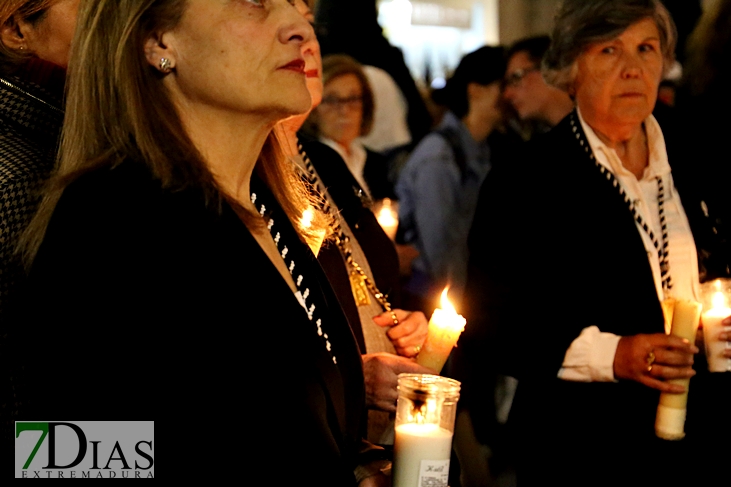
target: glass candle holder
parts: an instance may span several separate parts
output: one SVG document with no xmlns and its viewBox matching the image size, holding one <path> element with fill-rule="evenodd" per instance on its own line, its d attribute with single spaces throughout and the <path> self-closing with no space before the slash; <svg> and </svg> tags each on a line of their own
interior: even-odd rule
<svg viewBox="0 0 731 487">
<path fill-rule="evenodd" d="M 434 375 L 422 374 L 400 374 L 398 380 L 399 393 L 395 423 L 393 487 L 422 487 L 447 485 L 457 404 L 461 385 L 458 381 Z"/>
<path fill-rule="evenodd" d="M 731 331 L 731 327 L 724 327 L 721 322 L 731 315 L 731 279 L 725 278 L 709 281 L 701 285 L 702 302 L 704 311 L 702 315 L 702 322 L 706 355 L 710 372 L 731 372 L 731 359 L 723 356 L 724 351 L 729 349 L 729 342 L 719 341 L 719 335 L 724 331 Z"/>
</svg>

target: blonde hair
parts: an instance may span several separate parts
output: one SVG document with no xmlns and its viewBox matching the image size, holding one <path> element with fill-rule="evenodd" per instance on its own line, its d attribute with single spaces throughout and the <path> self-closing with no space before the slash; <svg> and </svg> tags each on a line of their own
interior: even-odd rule
<svg viewBox="0 0 731 487">
<path fill-rule="evenodd" d="M 35 22 L 41 20 L 45 12 L 56 0 L 4 0 L 0 5 L 0 26 L 12 25 L 16 23 L 16 16 L 24 20 L 31 22 Z M 0 41 L 0 75 L 9 75 L 14 73 L 18 67 L 25 63 L 32 55 L 7 47 Z"/>
<path fill-rule="evenodd" d="M 101 167 L 112 167 L 128 159 L 144 162 L 154 177 L 167 189 L 176 190 L 195 188 L 202 192 L 207 205 L 220 209 L 224 198 L 235 207 L 249 229 L 265 228 L 263 218 L 245 210 L 221 190 L 200 153 L 185 131 L 179 116 L 162 82 L 163 75 L 147 63 L 144 53 L 144 44 L 154 32 L 170 30 L 180 22 L 186 7 L 186 0 L 82 0 L 69 66 L 66 111 L 57 170 L 49 185 L 39 210 L 22 239 L 20 249 L 27 267 L 31 264 L 39 248 L 54 210 L 65 188 L 82 174 Z M 304 240 L 313 242 L 327 219 L 316 212 L 313 224 L 307 229 L 300 228 L 299 224 L 303 211 L 314 204 L 308 190 L 280 149 L 280 143 L 271 133 L 261 152 L 256 169 Z"/>
</svg>

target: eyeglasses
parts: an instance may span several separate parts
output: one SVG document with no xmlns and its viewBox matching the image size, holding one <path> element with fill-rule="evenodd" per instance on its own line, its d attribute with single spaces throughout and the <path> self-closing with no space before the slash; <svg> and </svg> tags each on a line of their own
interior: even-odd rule
<svg viewBox="0 0 731 487">
<path fill-rule="evenodd" d="M 504 81 L 505 86 L 517 87 L 521 82 L 529 73 L 540 70 L 540 68 L 536 66 L 532 66 L 534 67 L 523 69 L 518 69 L 514 71 L 507 76 Z"/>
<path fill-rule="evenodd" d="M 343 98 L 332 96 L 328 96 L 322 99 L 322 104 L 323 108 L 331 109 L 334 110 L 339 109 L 344 107 L 349 108 L 358 108 L 362 105 L 363 101 L 363 95 L 354 96 Z"/>
</svg>

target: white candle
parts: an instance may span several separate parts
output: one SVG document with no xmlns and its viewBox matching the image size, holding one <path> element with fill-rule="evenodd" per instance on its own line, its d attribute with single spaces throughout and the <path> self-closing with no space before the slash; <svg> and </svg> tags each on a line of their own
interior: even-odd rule
<svg viewBox="0 0 731 487">
<path fill-rule="evenodd" d="M 684 425 L 686 417 L 688 392 L 690 379 L 674 379 L 666 382 L 684 386 L 686 392 L 679 394 L 661 393 L 656 418 L 655 430 L 658 437 L 668 440 L 679 440 L 685 436 Z M 686 339 L 692 343 L 694 342 L 700 319 L 702 304 L 692 301 L 676 300 L 672 320 L 671 335 Z"/>
<path fill-rule="evenodd" d="M 425 487 L 429 485 L 447 485 L 453 433 L 435 424 L 404 423 L 395 427 L 393 482 L 393 487 Z"/>
<path fill-rule="evenodd" d="M 727 305 L 725 296 L 723 292 L 718 291 L 713 294 L 712 301 L 712 308 L 704 312 L 702 316 L 704 339 L 707 360 L 710 372 L 726 372 L 731 371 L 731 359 L 727 358 L 723 356 L 723 352 L 729 348 L 729 342 L 719 341 L 719 334 L 724 331 L 731 331 L 731 327 L 724 327 L 721 322 L 731 315 L 731 309 Z"/>
<path fill-rule="evenodd" d="M 395 204 L 388 198 L 384 198 L 379 209 L 376 214 L 377 221 L 391 240 L 395 240 L 399 222 L 398 219 L 398 213 L 394 208 Z"/>
<path fill-rule="evenodd" d="M 440 372 L 457 341 L 465 326 L 466 322 L 465 318 L 458 314 L 447 298 L 447 294 L 448 288 L 445 288 L 441 297 L 441 308 L 435 309 L 428 325 L 428 334 L 422 349 L 417 358 L 417 363 L 423 366 L 428 367 L 438 372 Z"/>
</svg>

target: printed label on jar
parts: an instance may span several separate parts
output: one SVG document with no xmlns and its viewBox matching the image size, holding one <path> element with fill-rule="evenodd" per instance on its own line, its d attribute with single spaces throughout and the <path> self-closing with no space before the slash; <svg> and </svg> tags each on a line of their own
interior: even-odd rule
<svg viewBox="0 0 731 487">
<path fill-rule="evenodd" d="M 422 460 L 420 470 L 418 487 L 448 487 L 448 480 L 450 460 Z"/>
</svg>

